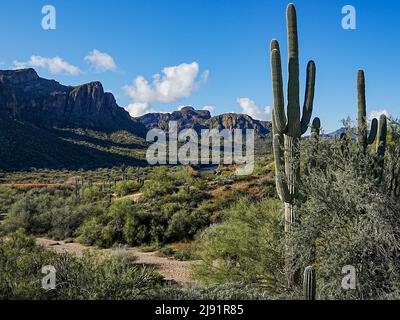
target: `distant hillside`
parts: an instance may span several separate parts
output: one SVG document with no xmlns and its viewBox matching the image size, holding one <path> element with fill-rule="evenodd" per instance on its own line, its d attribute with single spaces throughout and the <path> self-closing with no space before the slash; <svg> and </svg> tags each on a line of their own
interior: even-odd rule
<svg viewBox="0 0 400 320">
<path fill-rule="evenodd" d="M 144 125 L 148 129 L 158 128 L 167 131 L 169 121 L 178 121 L 178 130 L 181 130 L 191 128 L 199 132 L 202 129 L 216 129 L 220 130 L 227 129 L 254 129 L 257 135 L 264 138 L 271 132 L 272 126 L 271 122 L 256 120 L 247 115 L 242 114 L 230 113 L 212 117 L 209 111 L 203 110 L 196 110 L 192 107 L 187 106 L 178 111 L 171 113 L 150 113 L 137 118 L 136 119 Z"/>
<path fill-rule="evenodd" d="M 67 169 L 87 169 L 125 165 L 145 165 L 145 153 L 147 144 L 144 139 L 148 130 L 154 128 L 168 129 L 168 121 L 178 121 L 179 130 L 192 128 L 198 131 L 202 129 L 255 129 L 257 136 L 256 147 L 258 152 L 262 152 L 271 147 L 265 142 L 271 130 L 271 123 L 256 120 L 246 115 L 230 113 L 214 117 L 207 111 L 187 107 L 169 114 L 157 113 L 149 114 L 133 119 L 125 109 L 118 106 L 113 95 L 104 91 L 101 82 L 93 82 L 77 86 L 65 86 L 54 80 L 43 79 L 32 69 L 0 71 L 0 170 L 9 171 L 28 170 L 32 168 Z"/>
<path fill-rule="evenodd" d="M 100 82 L 94 82 L 78 86 L 64 86 L 55 81 L 40 78 L 33 69 L 0 71 L 0 170 L 17 170 L 34 168 L 89 168 L 114 166 L 124 164 L 139 164 L 143 162 L 138 159 L 143 157 L 144 139 L 146 129 L 142 124 L 131 118 L 125 110 L 117 105 L 113 95 L 109 93 L 105 93 Z"/>
<path fill-rule="evenodd" d="M 117 105 L 114 96 L 110 93 L 104 92 L 102 84 L 98 81 L 78 86 L 65 86 L 55 81 L 40 78 L 33 69 L 16 70 L 0 71 L 0 112 L 3 116 L 8 115 L 16 119 L 47 127 L 88 128 L 103 131 L 125 130 L 140 136 L 145 136 L 144 127 L 129 116 L 128 112 Z"/>
</svg>

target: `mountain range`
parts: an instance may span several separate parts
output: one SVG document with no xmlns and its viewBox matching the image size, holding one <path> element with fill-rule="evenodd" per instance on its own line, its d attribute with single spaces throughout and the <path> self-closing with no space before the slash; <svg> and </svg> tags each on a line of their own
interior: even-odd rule
<svg viewBox="0 0 400 320">
<path fill-rule="evenodd" d="M 192 128 L 198 131 L 202 129 L 255 129 L 258 138 L 266 139 L 271 131 L 271 123 L 254 119 L 247 115 L 231 113 L 212 117 L 209 111 L 196 110 L 192 107 L 186 107 L 171 113 L 152 113 L 133 119 L 126 110 L 117 104 L 113 94 L 105 92 L 100 82 L 93 82 L 77 86 L 65 86 L 54 80 L 40 78 L 33 68 L 16 70 L 0 70 L 0 171 L 28 170 L 35 168 L 62 169 L 85 169 L 126 165 L 145 165 L 144 155 L 148 144 L 145 140 L 146 132 L 153 128 L 168 130 L 168 121 L 177 121 L 179 130 Z"/>
</svg>

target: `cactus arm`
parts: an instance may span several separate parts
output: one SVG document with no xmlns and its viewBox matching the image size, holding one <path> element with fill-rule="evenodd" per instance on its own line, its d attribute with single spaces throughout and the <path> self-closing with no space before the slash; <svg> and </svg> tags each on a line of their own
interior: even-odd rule
<svg viewBox="0 0 400 320">
<path fill-rule="evenodd" d="M 319 136 L 320 132 L 321 124 L 320 120 L 317 116 L 313 121 L 312 123 L 311 130 L 312 130 L 311 137 L 315 137 Z"/>
<path fill-rule="evenodd" d="M 378 127 L 378 120 L 374 118 L 375 119 L 372 119 L 370 132 L 368 137 L 367 139 L 367 143 L 368 145 L 372 145 L 374 142 L 377 135 Z"/>
<path fill-rule="evenodd" d="M 276 133 L 278 134 L 274 134 L 273 141 L 273 145 L 275 164 L 276 186 L 278 194 L 281 200 L 286 203 L 291 203 L 293 199 L 289 191 L 286 179 L 285 170 L 285 166 L 283 146 L 284 142 L 283 141 L 283 135 Z"/>
<path fill-rule="evenodd" d="M 313 266 L 309 266 L 305 268 L 305 269 L 303 277 L 303 285 L 304 299 L 307 300 L 315 300 L 316 298 L 316 281 L 315 270 Z"/>
<path fill-rule="evenodd" d="M 274 103 L 275 121 L 276 127 L 275 125 L 276 132 L 281 134 L 286 133 L 287 129 L 287 122 L 284 107 L 284 101 L 283 86 L 282 73 L 281 60 L 278 42 L 274 40 L 271 44 L 271 66 L 272 72 L 273 94 Z"/>
<path fill-rule="evenodd" d="M 357 79 L 357 93 L 358 111 L 358 115 L 357 119 L 358 125 L 358 142 L 361 149 L 365 151 L 367 146 L 367 137 L 366 114 L 366 108 L 365 85 L 365 76 L 363 70 L 358 70 Z"/>
<path fill-rule="evenodd" d="M 301 134 L 304 134 L 308 129 L 309 124 L 311 119 L 313 108 L 313 104 L 315 88 L 316 67 L 314 61 L 310 61 L 307 66 L 307 70 L 306 87 L 305 97 L 301 122 Z"/>
<path fill-rule="evenodd" d="M 279 54 L 280 52 L 280 48 L 278 40 L 274 39 L 271 41 L 270 48 L 271 53 L 274 49 L 278 50 Z"/>
<path fill-rule="evenodd" d="M 289 4 L 287 9 L 288 53 L 289 62 L 288 67 L 287 106 L 287 111 L 288 133 L 292 136 L 298 136 L 300 133 L 300 112 L 299 83 L 299 64 L 298 45 L 297 22 L 296 10 L 293 4 Z"/>
<path fill-rule="evenodd" d="M 387 128 L 387 119 L 385 115 L 383 114 L 380 116 L 379 123 L 378 140 L 376 148 L 376 154 L 380 157 L 384 157 L 385 152 L 386 148 Z"/>
</svg>

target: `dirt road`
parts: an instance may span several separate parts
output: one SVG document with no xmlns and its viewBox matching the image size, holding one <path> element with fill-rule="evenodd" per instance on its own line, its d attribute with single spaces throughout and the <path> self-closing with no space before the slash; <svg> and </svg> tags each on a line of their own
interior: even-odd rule
<svg viewBox="0 0 400 320">
<path fill-rule="evenodd" d="M 148 266 L 153 266 L 157 272 L 164 276 L 165 280 L 169 280 L 177 283 L 181 285 L 188 285 L 192 283 L 190 276 L 190 267 L 195 262 L 189 261 L 180 261 L 156 256 L 154 252 L 142 252 L 135 248 L 127 248 L 126 251 L 136 257 L 135 264 L 142 264 Z M 79 256 L 81 256 L 85 250 L 102 250 L 88 247 L 78 243 L 66 243 L 62 241 L 56 241 L 44 238 L 39 238 L 35 240 L 37 244 L 60 253 L 67 252 Z M 112 252 L 114 249 L 108 249 L 104 251 Z"/>
</svg>

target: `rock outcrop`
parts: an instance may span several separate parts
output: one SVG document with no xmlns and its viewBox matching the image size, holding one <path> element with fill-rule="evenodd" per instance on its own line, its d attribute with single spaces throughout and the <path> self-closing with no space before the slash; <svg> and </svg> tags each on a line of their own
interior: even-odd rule
<svg viewBox="0 0 400 320">
<path fill-rule="evenodd" d="M 111 93 L 104 92 L 101 82 L 93 82 L 78 86 L 64 86 L 56 81 L 40 78 L 33 69 L 16 70 L 0 71 L 0 116 L 10 116 L 15 119 L 29 122 L 40 126 L 53 127 L 85 128 L 104 131 L 110 131 L 125 130 L 141 136 L 145 135 L 145 129 L 143 125 L 131 118 L 129 114 L 122 108 L 118 106 L 114 97 Z"/>
<path fill-rule="evenodd" d="M 148 129 L 158 128 L 167 132 L 169 121 L 178 121 L 178 130 L 192 128 L 199 132 L 202 129 L 216 129 L 220 130 L 227 129 L 254 129 L 257 135 L 263 137 L 267 136 L 271 132 L 272 126 L 271 122 L 256 120 L 249 116 L 242 114 L 230 113 L 212 117 L 209 111 L 203 110 L 196 110 L 192 107 L 188 106 L 172 113 L 152 113 L 136 118 L 139 121 Z"/>
</svg>

